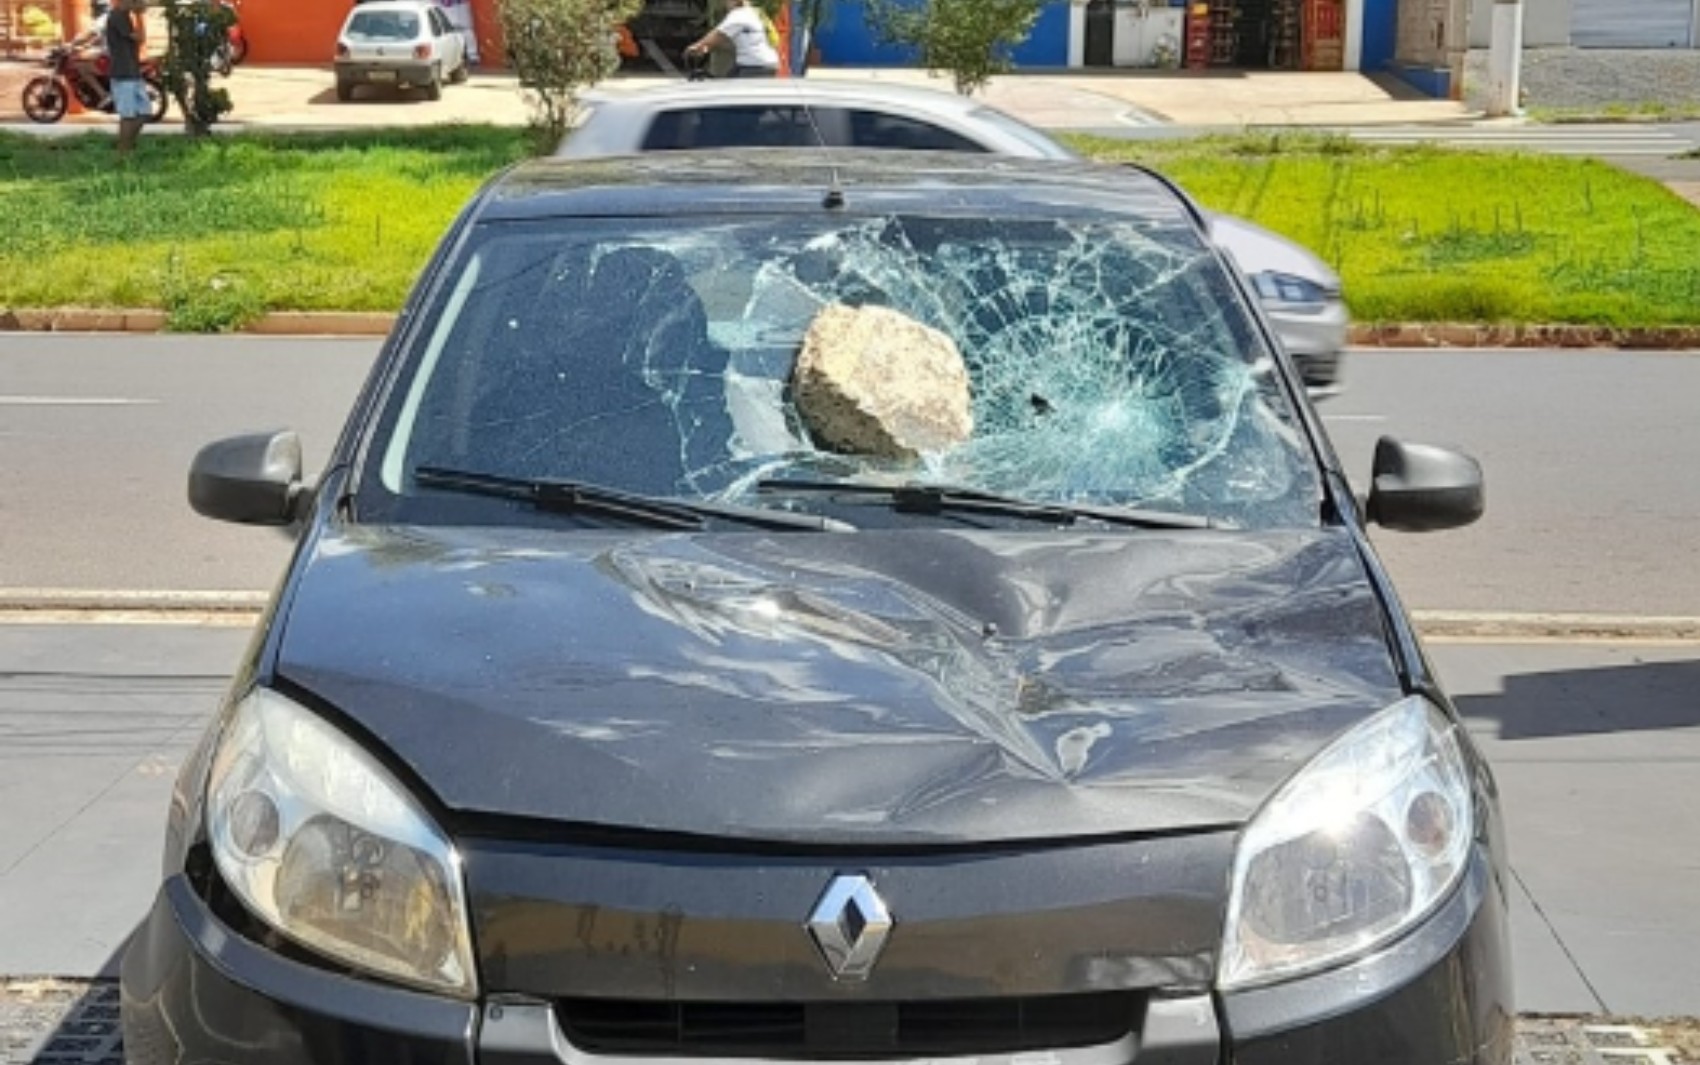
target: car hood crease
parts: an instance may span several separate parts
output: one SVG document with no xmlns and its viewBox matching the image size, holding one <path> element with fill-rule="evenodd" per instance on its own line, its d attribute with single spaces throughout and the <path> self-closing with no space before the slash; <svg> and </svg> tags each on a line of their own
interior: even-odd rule
<svg viewBox="0 0 1700 1065">
<path fill-rule="evenodd" d="M 1293 770 L 1336 735 L 1399 696 L 1379 607 L 1349 537 L 1339 530 L 1079 535 L 951 531 L 838 534 L 555 534 L 546 530 L 331 527 L 317 543 L 293 601 L 277 673 L 362 723 L 454 811 L 622 829 L 787 843 L 899 846 L 1119 836 L 1241 824 Z"/>
</svg>

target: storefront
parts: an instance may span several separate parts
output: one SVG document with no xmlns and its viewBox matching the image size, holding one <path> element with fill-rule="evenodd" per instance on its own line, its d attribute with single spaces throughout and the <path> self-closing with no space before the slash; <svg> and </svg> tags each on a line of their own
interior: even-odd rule
<svg viewBox="0 0 1700 1065">
<path fill-rule="evenodd" d="M 1075 65 L 1090 67 L 1180 67 L 1206 69 L 1339 71 L 1381 69 L 1393 55 L 1394 0 L 1076 0 L 1080 38 Z"/>
</svg>

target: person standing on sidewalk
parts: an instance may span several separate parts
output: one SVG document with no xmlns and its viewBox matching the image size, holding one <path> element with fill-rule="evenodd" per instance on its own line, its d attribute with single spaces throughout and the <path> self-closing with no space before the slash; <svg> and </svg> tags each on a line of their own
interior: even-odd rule
<svg viewBox="0 0 1700 1065">
<path fill-rule="evenodd" d="M 730 77 L 777 77 L 780 57 L 770 40 L 762 14 L 746 0 L 728 0 L 728 13 L 718 26 L 686 49 L 687 56 L 701 55 L 722 42 L 733 45 L 736 54 Z"/>
<path fill-rule="evenodd" d="M 119 118 L 117 149 L 120 156 L 128 156 L 133 150 L 145 123 L 149 108 L 142 78 L 141 51 L 145 36 L 138 0 L 115 0 L 106 21 L 105 40 L 114 107 Z"/>
</svg>

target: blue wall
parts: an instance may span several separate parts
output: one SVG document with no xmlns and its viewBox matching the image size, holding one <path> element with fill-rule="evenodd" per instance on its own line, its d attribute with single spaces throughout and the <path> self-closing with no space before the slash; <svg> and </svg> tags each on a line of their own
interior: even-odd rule
<svg viewBox="0 0 1700 1065">
<path fill-rule="evenodd" d="M 863 0 L 836 0 L 817 37 L 822 63 L 827 65 L 888 67 L 918 65 L 915 50 L 884 45 L 877 42 L 867 22 Z M 1069 4 L 1064 0 L 1052 0 L 1043 10 L 1028 40 L 1012 52 L 1014 63 L 1026 67 L 1066 67 L 1068 58 Z M 919 0 L 903 0 L 908 5 Z"/>
<path fill-rule="evenodd" d="M 1394 58 L 1396 47 L 1397 17 L 1397 0 L 1365 0 L 1361 64 L 1362 72 L 1374 72 L 1387 68 Z"/>
</svg>

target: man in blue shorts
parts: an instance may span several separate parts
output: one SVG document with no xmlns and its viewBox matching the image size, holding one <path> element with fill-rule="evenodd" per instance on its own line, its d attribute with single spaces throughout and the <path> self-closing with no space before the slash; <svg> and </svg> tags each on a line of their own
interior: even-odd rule
<svg viewBox="0 0 1700 1065">
<path fill-rule="evenodd" d="M 105 39 L 114 104 L 119 120 L 117 152 L 126 157 L 133 150 L 145 123 L 149 108 L 142 78 L 140 14 L 134 8 L 134 0 L 115 0 L 106 20 Z"/>
</svg>

